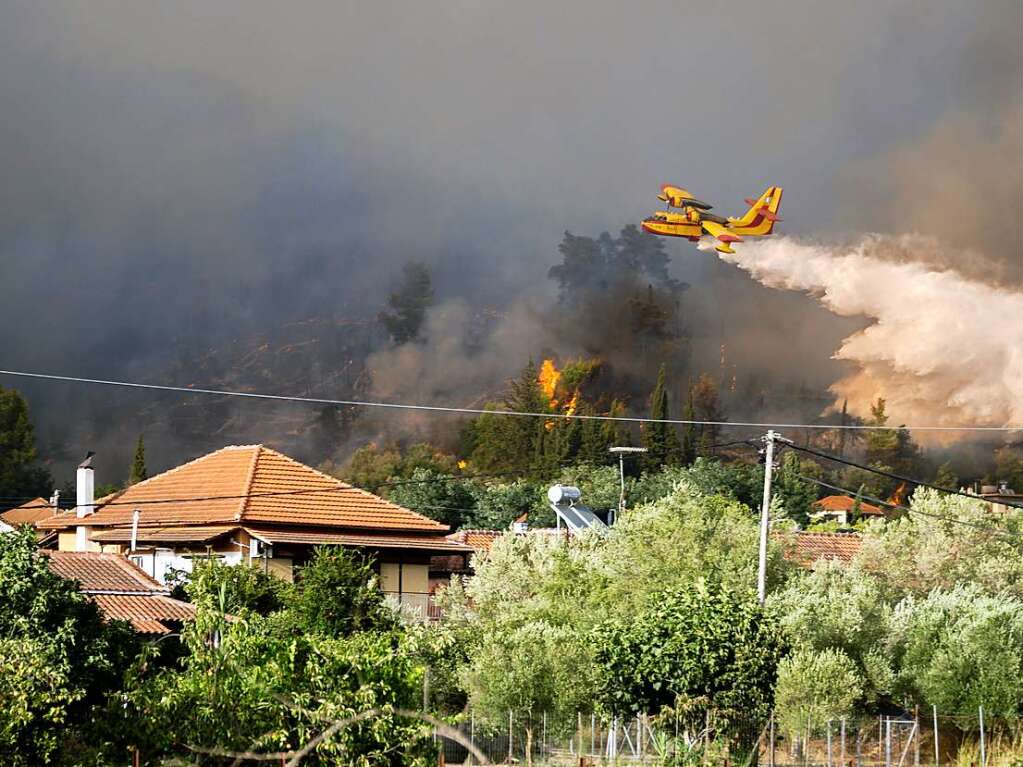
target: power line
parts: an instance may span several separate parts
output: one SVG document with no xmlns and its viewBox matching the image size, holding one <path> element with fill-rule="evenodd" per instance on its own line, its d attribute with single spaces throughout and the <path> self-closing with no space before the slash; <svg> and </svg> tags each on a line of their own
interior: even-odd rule
<svg viewBox="0 0 1023 767">
<path fill-rule="evenodd" d="M 1001 537 L 1011 542 L 1018 542 L 1008 531 L 995 529 L 991 527 L 943 515 L 934 514 L 907 506 L 893 503 L 868 495 L 856 492 L 812 477 L 796 474 L 795 478 L 812 483 L 875 503 L 902 510 L 915 515 L 919 515 L 980 530 L 987 533 Z M 979 500 L 974 496 L 974 500 Z"/>
<path fill-rule="evenodd" d="M 197 496 L 174 498 L 145 499 L 130 501 L 113 500 L 95 505 L 104 508 L 108 506 L 133 506 L 184 503 L 193 503 L 284 496 L 350 491 L 364 492 L 369 493 L 370 491 L 345 483 L 344 486 L 309 488 L 228 495 L 206 496 Z M 398 480 L 380 483 L 374 486 L 377 489 L 384 487 L 441 482 L 450 482 L 501 477 L 520 473 L 518 472 L 495 472 L 459 476 L 453 475 L 417 480 Z M 18 509 L 52 508 L 47 504 L 33 506 L 25 505 Z"/>
<path fill-rule="evenodd" d="M 959 490 L 942 487 L 934 484 L 890 472 L 843 458 L 836 457 L 816 450 L 791 443 L 787 444 L 788 448 L 863 470 L 901 482 L 929 488 L 943 493 L 965 497 L 974 500 L 981 500 L 978 496 Z M 999 500 L 999 505 L 1023 510 L 1023 505 Z"/>
<path fill-rule="evenodd" d="M 190 394 L 199 394 L 312 404 L 403 410 L 472 415 L 496 415 L 550 419 L 608 421 L 634 423 L 659 423 L 683 425 L 753 428 L 868 431 L 868 430 L 895 431 L 899 430 L 947 432 L 953 431 L 1002 432 L 1021 431 L 1023 427 L 966 425 L 960 426 L 916 425 L 817 424 L 795 423 L 710 421 L 679 419 L 655 419 L 643 417 L 538 412 L 457 407 L 433 405 L 319 398 L 154 384 L 57 375 L 22 371 L 0 370 L 0 375 L 46 380 L 120 387 Z"/>
</svg>

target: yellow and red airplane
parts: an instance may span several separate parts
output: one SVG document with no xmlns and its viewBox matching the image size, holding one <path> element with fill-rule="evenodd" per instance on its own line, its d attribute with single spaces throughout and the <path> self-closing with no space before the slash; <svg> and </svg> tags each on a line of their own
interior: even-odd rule
<svg viewBox="0 0 1023 767">
<path fill-rule="evenodd" d="M 643 230 L 656 235 L 682 237 L 697 242 L 707 234 L 716 240 L 715 250 L 722 253 L 735 253 L 730 244 L 742 241 L 743 237 L 760 237 L 772 234 L 775 223 L 781 221 L 778 215 L 783 189 L 776 186 L 769 187 L 757 200 L 747 198 L 745 202 L 751 207 L 742 217 L 723 217 L 708 212 L 712 206 L 697 199 L 687 190 L 671 185 L 663 185 L 658 198 L 666 203 L 666 210 L 656 212 L 642 222 Z"/>
</svg>

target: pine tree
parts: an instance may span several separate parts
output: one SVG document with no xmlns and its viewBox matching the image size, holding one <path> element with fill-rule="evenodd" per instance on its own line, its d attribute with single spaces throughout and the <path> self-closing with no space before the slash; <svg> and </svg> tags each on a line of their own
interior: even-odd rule
<svg viewBox="0 0 1023 767">
<path fill-rule="evenodd" d="M 148 476 L 145 459 L 145 448 L 143 435 L 140 434 L 137 441 L 134 458 L 131 467 L 129 477 L 129 486 L 147 479 Z"/>
<path fill-rule="evenodd" d="M 937 472 L 934 483 L 940 487 L 955 490 L 959 488 L 959 478 L 954 471 L 950 462 L 946 461 L 939 466 Z"/>
<path fill-rule="evenodd" d="M 691 389 L 696 420 L 719 423 L 726 420 L 720 405 L 717 382 L 705 372 Z M 712 447 L 718 440 L 721 427 L 716 425 L 702 425 L 698 428 L 697 453 L 705 455 L 712 451 Z"/>
<path fill-rule="evenodd" d="M 547 436 L 546 421 L 540 418 L 512 417 L 494 414 L 481 416 L 473 421 L 471 440 L 471 457 L 473 464 L 485 471 L 513 471 L 520 470 L 526 473 L 540 465 L 546 460 L 545 444 Z M 502 405 L 502 409 L 517 412 L 552 413 L 551 405 L 538 382 L 538 369 L 531 359 L 518 377 L 511 382 L 509 392 Z"/>
<path fill-rule="evenodd" d="M 27 401 L 17 390 L 0 388 L 0 496 L 13 497 L 48 495 L 53 488 L 52 479 L 46 469 L 38 465 L 34 431 L 30 418 Z"/>
<path fill-rule="evenodd" d="M 385 326 L 396 344 L 400 345 L 417 340 L 428 309 L 433 303 L 434 293 L 429 269 L 422 262 L 409 262 L 403 267 L 402 280 L 397 291 L 388 296 L 388 304 L 392 311 L 379 313 L 378 318 Z"/>
<path fill-rule="evenodd" d="M 689 423 L 683 426 L 683 431 L 681 447 L 681 453 L 682 461 L 685 465 L 689 465 L 694 462 L 697 456 L 697 426 L 693 423 Z M 687 402 L 683 417 L 684 420 L 692 422 L 696 419 L 693 391 L 691 384 L 688 388 Z"/>
<path fill-rule="evenodd" d="M 653 421 L 644 425 L 643 441 L 646 448 L 645 463 L 648 469 L 655 469 L 664 465 L 680 465 L 682 457 L 682 451 L 677 432 L 674 424 L 659 422 L 670 419 L 669 397 L 666 382 L 666 369 L 662 363 L 655 387 L 650 399 L 650 417 Z"/>
</svg>

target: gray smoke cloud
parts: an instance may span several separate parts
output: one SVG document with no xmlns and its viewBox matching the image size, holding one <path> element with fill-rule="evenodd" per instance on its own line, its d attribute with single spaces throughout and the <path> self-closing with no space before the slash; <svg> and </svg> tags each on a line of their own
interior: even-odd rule
<svg viewBox="0 0 1023 767">
<path fill-rule="evenodd" d="M 955 111 L 972 109 L 970 84 L 1003 71 L 976 52 L 990 30 L 1008 37 L 1010 6 L 981 13 L 950 0 L 873 7 L 804 1 L 767 7 L 752 1 L 702 7 L 659 1 L 642 4 L 455 2 L 436 4 L 326 2 L 148 3 L 58 0 L 49 3 L 11 2 L 0 8 L 0 274 L 4 366 L 131 378 L 231 379 L 227 350 L 274 327 L 312 317 L 351 319 L 376 313 L 400 264 L 413 257 L 431 264 L 440 302 L 454 312 L 419 351 L 391 352 L 370 362 L 377 394 L 396 394 L 387 373 L 414 375 L 440 397 L 445 368 L 469 364 L 438 345 L 475 322 L 458 307 L 498 306 L 510 319 L 493 335 L 492 364 L 475 361 L 462 377 L 484 391 L 498 383 L 477 379 L 521 364 L 533 323 L 511 307 L 544 305 L 554 296 L 545 276 L 563 230 L 592 235 L 644 217 L 660 182 L 671 181 L 691 187 L 728 214 L 771 182 L 785 186 L 787 231 L 812 231 L 830 219 L 845 188 L 834 177 L 890 150 L 900 157 Z M 827 355 L 856 319 L 838 321 L 800 296 L 769 292 L 687 246 L 672 247 L 675 275 L 694 285 L 686 297 L 703 321 L 706 365 L 724 342 L 737 361 L 771 375 L 826 385 L 842 373 Z M 114 446 L 132 442 L 122 411 L 155 406 L 126 395 L 26 385 L 45 440 L 77 453 L 81 440 L 106 432 Z M 242 383 L 270 390 L 280 382 L 265 371 Z M 319 365 L 334 366 L 345 349 L 324 353 Z M 207 435 L 210 449 L 235 435 Z M 170 445 L 161 459 L 175 460 L 183 448 Z M 454 401 L 475 395 L 467 388 L 449 394 Z"/>
</svg>

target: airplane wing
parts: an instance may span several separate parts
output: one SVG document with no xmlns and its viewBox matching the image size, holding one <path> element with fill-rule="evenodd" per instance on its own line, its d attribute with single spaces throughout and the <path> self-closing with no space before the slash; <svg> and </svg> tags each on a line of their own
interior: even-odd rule
<svg viewBox="0 0 1023 767">
<path fill-rule="evenodd" d="M 709 234 L 724 243 L 741 242 L 742 238 L 729 230 L 727 227 L 713 221 L 703 220 L 701 223 L 704 230 Z"/>
<path fill-rule="evenodd" d="M 703 230 L 717 239 L 720 243 L 716 248 L 719 252 L 726 253 L 734 253 L 729 244 L 736 242 L 741 242 L 742 238 L 732 232 L 726 227 L 713 221 L 703 220 L 701 223 Z"/>
</svg>

